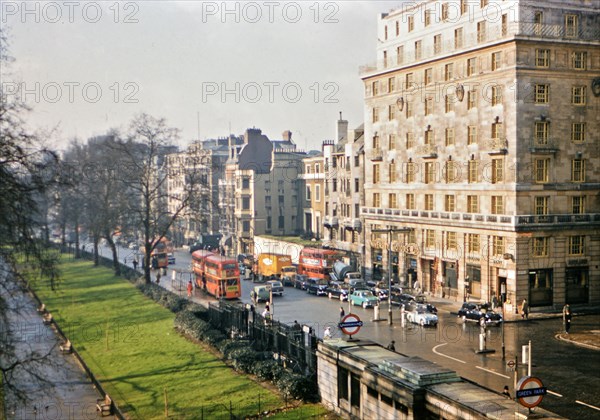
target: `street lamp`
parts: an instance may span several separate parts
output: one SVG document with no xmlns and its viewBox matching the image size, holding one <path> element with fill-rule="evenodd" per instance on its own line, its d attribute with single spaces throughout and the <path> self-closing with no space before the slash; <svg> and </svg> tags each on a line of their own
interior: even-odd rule
<svg viewBox="0 0 600 420">
<path fill-rule="evenodd" d="M 403 227 L 405 228 L 393 228 L 391 227 L 387 229 L 375 229 L 371 230 L 371 233 L 387 233 L 388 237 L 388 324 L 393 325 L 392 314 L 391 296 L 392 278 L 392 233 L 407 233 L 413 231 L 413 228 Z"/>
</svg>

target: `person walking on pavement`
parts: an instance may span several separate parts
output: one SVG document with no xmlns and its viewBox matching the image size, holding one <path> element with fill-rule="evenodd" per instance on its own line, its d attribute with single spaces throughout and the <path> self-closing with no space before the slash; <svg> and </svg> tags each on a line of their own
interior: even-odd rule
<svg viewBox="0 0 600 420">
<path fill-rule="evenodd" d="M 156 284 L 159 284 L 160 282 L 161 274 L 159 270 L 156 275 Z"/>
<path fill-rule="evenodd" d="M 189 280 L 187 286 L 187 296 L 190 297 L 192 296 L 193 286 L 192 282 L 193 281 Z"/>
<path fill-rule="evenodd" d="M 569 305 L 567 303 L 563 308 L 563 320 L 566 334 L 569 334 L 571 323 L 572 317 L 572 313 Z"/>
<path fill-rule="evenodd" d="M 135 272 L 137 269 L 138 262 L 137 258 L 134 258 L 133 263 L 133 267 Z"/>
<path fill-rule="evenodd" d="M 511 398 L 509 389 L 508 385 L 505 385 L 503 389 L 502 394 L 508 399 L 510 399 Z"/>
<path fill-rule="evenodd" d="M 324 339 L 331 339 L 332 337 L 331 328 L 329 327 L 327 327 L 324 332 Z"/>
<path fill-rule="evenodd" d="M 344 308 L 341 305 L 340 307 L 340 321 L 344 318 L 345 314 Z"/>
<path fill-rule="evenodd" d="M 521 315 L 523 319 L 528 319 L 529 311 L 529 305 L 527 301 L 527 299 L 523 299 L 521 306 Z"/>
</svg>

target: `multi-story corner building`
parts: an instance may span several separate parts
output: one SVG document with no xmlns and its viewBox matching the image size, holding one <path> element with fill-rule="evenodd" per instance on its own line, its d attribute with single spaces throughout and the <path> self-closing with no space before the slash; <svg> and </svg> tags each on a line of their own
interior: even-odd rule
<svg viewBox="0 0 600 420">
<path fill-rule="evenodd" d="M 303 224 L 302 229 L 304 234 L 318 241 L 323 238 L 323 224 L 326 199 L 324 194 L 325 180 L 324 158 L 322 152 L 309 152 L 307 157 L 303 159 L 302 173 L 298 176 L 304 185 L 304 194 L 300 193 L 301 198 L 303 202 Z"/>
<path fill-rule="evenodd" d="M 512 303 L 528 299 L 532 306 L 558 306 L 567 303 L 600 303 L 600 118 L 600 4 L 584 0 L 506 1 L 423 1 L 380 16 L 378 26 L 377 64 L 361 68 L 365 89 L 365 205 L 362 210 L 366 236 L 366 265 L 371 272 L 387 272 L 390 253 L 394 273 L 415 273 L 423 289 L 462 299 L 467 287 L 473 297 L 488 300 L 505 292 Z M 414 230 L 406 232 L 371 234 L 372 229 L 407 228 Z"/>
<path fill-rule="evenodd" d="M 362 270 L 364 249 L 364 241 L 362 225 L 360 218 L 360 208 L 364 198 L 364 151 L 364 139 L 363 134 L 364 130 L 362 125 L 353 130 L 348 130 L 348 122 L 340 117 L 337 122 L 336 141 L 326 140 L 322 144 L 325 173 L 325 216 L 323 223 L 325 228 L 323 245 L 343 252 L 345 262 L 358 270 Z"/>
<path fill-rule="evenodd" d="M 224 227 L 229 226 L 228 230 L 222 229 L 231 254 L 254 253 L 254 235 L 270 234 L 275 235 L 293 235 L 298 233 L 301 228 L 302 209 L 299 194 L 298 175 L 301 169 L 301 160 L 307 155 L 303 152 L 298 151 L 289 131 L 283 132 L 283 140 L 272 141 L 257 128 L 246 130 L 243 145 L 230 144 L 228 159 L 226 163 L 224 181 L 220 183 L 222 191 L 221 203 L 224 216 Z"/>
<path fill-rule="evenodd" d="M 174 153 L 167 155 L 166 160 L 168 183 L 168 207 L 170 214 L 180 213 L 172 229 L 173 238 L 177 244 L 188 244 L 194 242 L 202 234 L 215 234 L 219 232 L 221 216 L 219 197 L 219 181 L 224 178 L 225 168 L 230 142 L 241 144 L 243 139 L 234 137 L 231 139 L 225 138 L 204 140 L 192 143 L 185 152 Z M 182 200 L 187 200 L 187 204 L 182 208 Z"/>
</svg>

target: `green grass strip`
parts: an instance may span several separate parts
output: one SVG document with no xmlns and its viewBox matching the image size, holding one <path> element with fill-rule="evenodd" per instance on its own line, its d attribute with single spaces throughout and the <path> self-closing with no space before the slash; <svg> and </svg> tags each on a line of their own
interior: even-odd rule
<svg viewBox="0 0 600 420">
<path fill-rule="evenodd" d="M 227 410 L 231 407 L 235 416 L 257 414 L 260 393 L 260 411 L 285 406 L 277 394 L 266 389 L 243 375 L 238 375 L 216 357 L 178 334 L 173 327 L 174 314 L 144 296 L 130 283 L 113 275 L 110 269 L 93 266 L 90 262 L 68 260 L 64 258 L 60 267 L 63 277 L 59 292 L 53 292 L 45 286 L 35 287 L 37 293 L 105 389 L 128 417 L 142 419 L 165 418 L 165 389 L 167 393 L 169 417 L 180 419 L 215 418 L 228 418 Z"/>
</svg>

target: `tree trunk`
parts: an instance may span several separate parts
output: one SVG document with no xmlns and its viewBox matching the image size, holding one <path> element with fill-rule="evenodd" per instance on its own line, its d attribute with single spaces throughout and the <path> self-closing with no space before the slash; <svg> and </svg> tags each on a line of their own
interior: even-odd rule
<svg viewBox="0 0 600 420">
<path fill-rule="evenodd" d="M 78 219 L 76 219 L 75 224 L 75 258 L 77 259 L 81 258 L 80 245 L 79 225 L 79 223 Z"/>
<path fill-rule="evenodd" d="M 112 253 L 113 264 L 113 268 L 116 276 L 118 276 L 121 274 L 120 263 L 119 264 L 117 249 L 115 244 L 110 233 L 106 232 L 105 233 L 105 237 L 108 243 Z"/>
<path fill-rule="evenodd" d="M 96 235 L 94 235 L 93 243 L 94 251 L 94 266 L 98 266 L 99 264 L 98 236 Z"/>
</svg>

